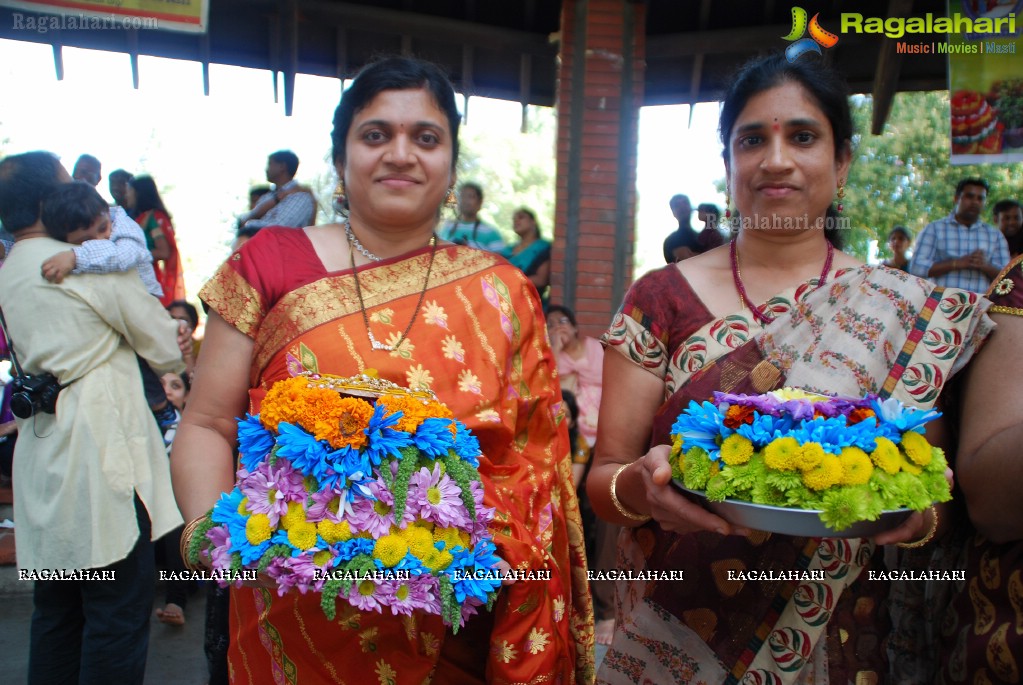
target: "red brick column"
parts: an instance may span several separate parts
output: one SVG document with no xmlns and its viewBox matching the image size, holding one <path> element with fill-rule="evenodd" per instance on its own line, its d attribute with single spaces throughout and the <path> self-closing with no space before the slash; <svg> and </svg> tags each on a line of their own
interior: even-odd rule
<svg viewBox="0 0 1023 685">
<path fill-rule="evenodd" d="M 596 336 L 606 329 L 631 280 L 633 263 L 638 110 L 642 101 L 645 63 L 645 3 L 625 0 L 564 0 L 561 24 L 561 45 L 558 93 L 557 196 L 552 271 L 551 304 L 565 304 L 576 312 L 582 333 Z"/>
</svg>

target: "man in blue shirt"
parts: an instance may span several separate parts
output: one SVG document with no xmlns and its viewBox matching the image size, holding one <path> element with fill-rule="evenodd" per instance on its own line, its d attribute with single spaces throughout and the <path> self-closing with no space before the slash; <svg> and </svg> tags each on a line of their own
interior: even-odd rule
<svg viewBox="0 0 1023 685">
<path fill-rule="evenodd" d="M 1009 261 L 1008 245 L 1004 236 L 994 227 L 980 220 L 988 192 L 988 182 L 978 178 L 966 178 L 959 183 L 956 190 L 954 212 L 948 216 L 927 225 L 919 235 L 910 266 L 910 273 L 929 279 L 942 286 L 959 288 L 981 293 L 986 292 L 991 282 Z"/>
</svg>

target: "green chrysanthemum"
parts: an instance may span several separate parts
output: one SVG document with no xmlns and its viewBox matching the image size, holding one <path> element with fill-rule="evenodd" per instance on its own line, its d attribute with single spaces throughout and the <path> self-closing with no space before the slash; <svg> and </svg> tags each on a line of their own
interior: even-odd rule
<svg viewBox="0 0 1023 685">
<path fill-rule="evenodd" d="M 702 448 L 694 447 L 685 453 L 683 468 L 683 479 L 686 487 L 695 490 L 706 490 L 708 480 L 717 472 L 717 465 L 709 459 L 707 454 Z"/>
</svg>

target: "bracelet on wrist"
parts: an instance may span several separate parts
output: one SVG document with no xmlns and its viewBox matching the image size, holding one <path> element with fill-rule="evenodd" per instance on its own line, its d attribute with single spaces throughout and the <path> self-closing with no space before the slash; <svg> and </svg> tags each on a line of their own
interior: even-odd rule
<svg viewBox="0 0 1023 685">
<path fill-rule="evenodd" d="M 202 524 L 206 517 L 204 514 L 192 520 L 185 525 L 180 538 L 179 547 L 181 558 L 186 568 L 192 571 L 199 571 L 204 570 L 203 565 L 194 563 L 190 561 L 189 554 L 192 538 L 197 528 Z"/>
<path fill-rule="evenodd" d="M 906 549 L 913 549 L 921 547 L 929 543 L 935 537 L 939 523 L 939 515 L 936 507 L 932 506 L 929 509 L 932 515 L 932 520 L 930 528 L 924 537 L 912 542 L 902 543 L 897 543 L 897 546 Z"/>
<path fill-rule="evenodd" d="M 610 485 L 610 494 L 613 505 L 621 515 L 630 520 L 644 522 L 649 521 L 652 517 L 649 515 L 642 514 L 632 511 L 625 507 L 617 497 L 616 488 L 617 480 L 619 476 L 630 464 L 624 464 L 618 468 L 612 477 Z"/>
</svg>

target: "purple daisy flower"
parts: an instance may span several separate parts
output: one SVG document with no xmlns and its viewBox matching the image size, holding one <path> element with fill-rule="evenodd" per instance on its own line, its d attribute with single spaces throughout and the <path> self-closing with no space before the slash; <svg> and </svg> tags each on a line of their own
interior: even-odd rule
<svg viewBox="0 0 1023 685">
<path fill-rule="evenodd" d="M 286 459 L 278 459 L 273 465 L 263 462 L 255 471 L 246 473 L 239 472 L 239 488 L 248 499 L 247 509 L 252 513 L 262 513 L 268 515 L 271 527 L 276 527 L 281 516 L 287 513 L 287 506 L 290 501 L 305 503 L 307 495 L 302 474 L 293 468 Z"/>
<path fill-rule="evenodd" d="M 412 475 L 409 484 L 407 508 L 416 508 L 420 517 L 443 527 L 456 526 L 460 528 L 468 527 L 469 522 L 464 505 L 461 499 L 461 489 L 449 475 L 442 473 L 440 464 L 435 462 L 432 472 L 425 467 Z"/>
<path fill-rule="evenodd" d="M 277 576 L 273 576 L 278 583 L 278 594 L 282 595 L 294 587 L 304 594 L 309 590 L 320 591 L 327 579 L 323 574 L 332 570 L 337 554 L 331 549 L 310 549 L 297 556 L 273 560 L 280 561 L 280 569 Z M 324 559 L 320 557 L 326 555 Z"/>
<path fill-rule="evenodd" d="M 307 510 L 306 520 L 312 523 L 316 523 L 325 519 L 329 520 L 334 523 L 339 523 L 348 515 L 352 514 L 352 506 L 347 489 L 335 487 L 314 492 L 310 497 L 310 504 Z"/>
<path fill-rule="evenodd" d="M 383 604 L 389 607 L 393 615 L 401 615 L 410 616 L 413 611 L 420 610 L 436 614 L 440 614 L 439 586 L 435 577 L 425 574 L 402 580 L 389 580 L 381 582 L 381 591 L 385 599 Z"/>
<path fill-rule="evenodd" d="M 388 581 L 375 581 L 371 579 L 365 579 L 358 582 L 353 583 L 347 598 L 352 605 L 362 611 L 375 611 L 379 613 L 386 602 L 387 594 L 384 583 Z"/>
<path fill-rule="evenodd" d="M 471 522 L 470 539 L 470 543 L 474 546 L 481 540 L 490 536 L 488 527 L 494 516 L 495 509 L 492 507 L 486 507 L 483 503 L 483 487 L 481 482 L 477 481 L 470 481 L 470 489 L 474 499 L 476 518 Z"/>
<path fill-rule="evenodd" d="M 207 533 L 206 537 L 212 542 L 213 546 L 210 551 L 211 565 L 214 570 L 226 570 L 230 568 L 232 561 L 230 532 L 226 525 L 212 527 Z"/>
<path fill-rule="evenodd" d="M 369 481 L 368 488 L 375 499 L 360 498 L 351 503 L 352 512 L 348 520 L 353 532 L 369 532 L 375 539 L 389 533 L 390 527 L 396 523 L 393 508 L 393 496 L 384 483 L 378 480 Z M 412 520 L 411 508 L 406 506 L 403 522 L 407 523 Z"/>
</svg>

